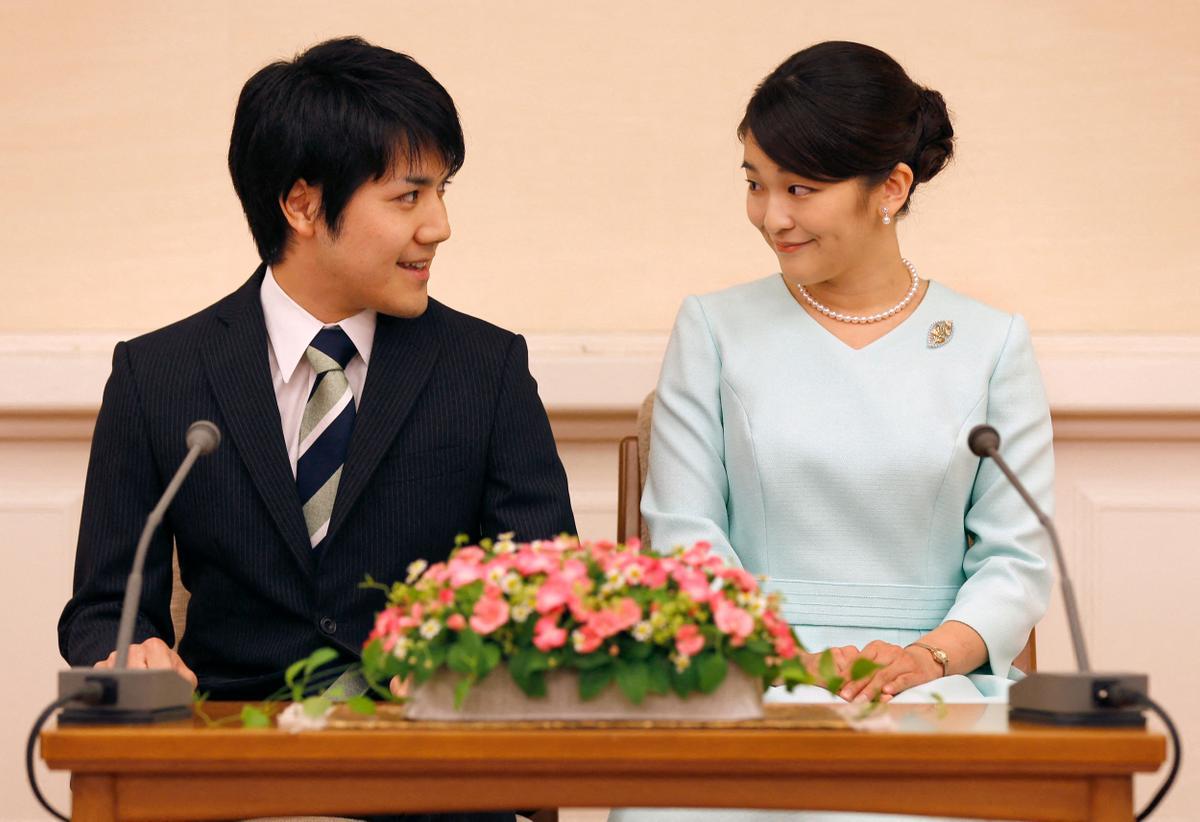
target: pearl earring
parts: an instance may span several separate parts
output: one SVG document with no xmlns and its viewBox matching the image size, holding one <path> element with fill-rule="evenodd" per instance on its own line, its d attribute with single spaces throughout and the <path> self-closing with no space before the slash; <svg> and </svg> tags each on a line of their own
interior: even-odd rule
<svg viewBox="0 0 1200 822">
<path fill-rule="evenodd" d="M 882 223 L 885 225 L 889 225 L 892 223 L 892 219 L 889 214 L 889 211 L 887 207 L 882 207 Z"/>
</svg>

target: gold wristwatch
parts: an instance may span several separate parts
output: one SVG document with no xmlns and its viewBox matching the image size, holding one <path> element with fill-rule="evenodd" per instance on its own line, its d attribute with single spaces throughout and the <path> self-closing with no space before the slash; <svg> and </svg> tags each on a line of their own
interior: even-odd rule
<svg viewBox="0 0 1200 822">
<path fill-rule="evenodd" d="M 909 647 L 920 647 L 930 652 L 936 662 L 942 666 L 943 676 L 948 676 L 948 670 L 950 662 L 948 654 L 942 649 L 920 642 L 912 642 Z"/>
</svg>

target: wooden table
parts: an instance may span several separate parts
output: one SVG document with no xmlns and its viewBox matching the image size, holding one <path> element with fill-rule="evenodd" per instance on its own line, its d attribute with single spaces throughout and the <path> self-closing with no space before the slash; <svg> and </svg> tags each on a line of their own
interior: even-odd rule
<svg viewBox="0 0 1200 822">
<path fill-rule="evenodd" d="M 786 808 L 869 811 L 1030 820 L 1132 820 L 1132 774 L 1159 769 L 1165 757 L 1165 739 L 1138 729 L 1061 729 L 1008 724 L 1002 706 L 949 705 L 935 717 L 932 706 L 889 707 L 898 727 L 880 732 L 786 727 L 557 727 L 418 725 L 289 734 L 272 729 L 210 728 L 199 721 L 152 727 L 70 727 L 49 730 L 42 735 L 42 753 L 50 768 L 71 770 L 75 820 L 209 819 L 298 814 L 374 814 L 391 812 L 575 806 L 668 806 Z"/>
</svg>

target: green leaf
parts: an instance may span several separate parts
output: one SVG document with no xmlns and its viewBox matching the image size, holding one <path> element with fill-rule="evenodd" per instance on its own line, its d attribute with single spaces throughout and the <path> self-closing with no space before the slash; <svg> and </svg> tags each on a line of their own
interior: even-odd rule
<svg viewBox="0 0 1200 822">
<path fill-rule="evenodd" d="M 327 647 L 323 647 L 318 649 L 311 654 L 305 662 L 304 672 L 306 676 L 311 675 L 313 671 L 322 666 L 337 659 L 338 655 L 337 651 Z"/>
<path fill-rule="evenodd" d="M 728 664 L 724 657 L 714 653 L 706 653 L 696 657 L 693 662 L 697 669 L 698 683 L 699 689 L 704 693 L 713 693 L 722 683 L 727 673 Z"/>
<path fill-rule="evenodd" d="M 849 676 L 850 680 L 859 680 L 867 677 L 884 666 L 864 657 L 859 657 L 853 664 Z"/>
<path fill-rule="evenodd" d="M 323 716 L 333 703 L 327 698 L 322 696 L 312 696 L 303 700 L 302 705 L 303 710 L 306 715 L 312 718 L 318 718 Z"/>
<path fill-rule="evenodd" d="M 759 638 L 754 638 L 746 641 L 745 648 L 761 656 L 768 656 L 772 654 L 774 649 L 771 643 L 766 640 Z"/>
<path fill-rule="evenodd" d="M 781 665 L 779 671 L 779 676 L 783 681 L 784 685 L 790 690 L 800 684 L 811 684 L 813 681 L 813 676 L 802 663 L 797 660 L 793 659 L 784 661 Z"/>
<path fill-rule="evenodd" d="M 468 677 L 464 676 L 458 682 L 455 689 L 455 699 L 454 704 L 456 711 L 461 708 L 471 689 L 472 685 L 472 680 Z"/>
<path fill-rule="evenodd" d="M 661 656 L 656 656 L 647 661 L 648 679 L 648 684 L 647 688 L 650 693 L 661 695 L 666 695 L 671 689 L 671 680 L 670 676 L 671 666 L 668 660 Z"/>
<path fill-rule="evenodd" d="M 243 727 L 248 728 L 268 728 L 271 724 L 268 715 L 260 709 L 251 705 L 244 705 L 240 714 Z"/>
<path fill-rule="evenodd" d="M 482 679 L 499 664 L 502 655 L 500 647 L 490 642 L 483 644 L 477 663 L 476 674 L 478 679 Z"/>
<path fill-rule="evenodd" d="M 638 660 L 618 660 L 616 667 L 616 677 L 618 685 L 627 698 L 635 705 L 640 705 L 644 699 L 649 685 L 649 674 L 648 667 L 645 662 Z"/>
<path fill-rule="evenodd" d="M 763 677 L 767 672 L 768 668 L 763 657 L 749 648 L 744 647 L 736 649 L 730 654 L 730 658 L 744 671 L 754 677 Z"/>
<path fill-rule="evenodd" d="M 844 678 L 836 676 L 825 681 L 825 687 L 832 693 L 836 693 L 840 691 L 845 682 Z"/>
<path fill-rule="evenodd" d="M 373 715 L 376 711 L 376 704 L 371 698 L 365 695 L 360 695 L 351 698 L 346 703 L 350 710 L 361 715 Z"/>
<path fill-rule="evenodd" d="M 821 678 L 827 681 L 837 676 L 836 667 L 833 656 L 831 651 L 827 649 L 822 654 L 819 661 L 818 671 Z"/>
<path fill-rule="evenodd" d="M 671 685 L 672 689 L 681 697 L 685 698 L 692 693 L 699 690 L 699 682 L 697 670 L 695 664 L 692 664 L 681 672 L 672 667 L 670 671 Z"/>
<path fill-rule="evenodd" d="M 612 665 L 602 667 L 581 671 L 579 683 L 579 691 L 581 698 L 586 701 L 595 698 L 612 682 L 616 671 Z"/>
<path fill-rule="evenodd" d="M 289 689 L 294 687 L 296 678 L 304 669 L 307 663 L 305 658 L 294 663 L 288 667 L 285 673 L 285 682 Z"/>
<path fill-rule="evenodd" d="M 606 654 L 593 652 L 585 655 L 577 655 L 572 658 L 571 666 L 578 670 L 582 671 L 594 669 L 606 666 L 610 664 L 612 658 Z"/>
</svg>

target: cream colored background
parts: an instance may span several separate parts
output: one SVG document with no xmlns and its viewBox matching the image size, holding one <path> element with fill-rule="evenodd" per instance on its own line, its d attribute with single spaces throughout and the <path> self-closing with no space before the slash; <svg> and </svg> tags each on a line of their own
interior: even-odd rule
<svg viewBox="0 0 1200 822">
<path fill-rule="evenodd" d="M 959 162 L 920 194 L 903 234 L 905 250 L 925 274 L 1028 316 L 1035 331 L 1200 332 L 1200 290 L 1192 238 L 1200 186 L 1200 48 L 1200 3 L 868 2 L 406 2 L 48 2 L 4 0 L 0 25 L 0 164 L 6 330 L 150 329 L 207 304 L 242 282 L 256 262 L 224 164 L 236 93 L 254 69 L 329 36 L 354 33 L 414 55 L 442 81 L 461 107 L 469 158 L 449 198 L 456 235 L 440 253 L 431 290 L 441 300 L 524 331 L 651 330 L 667 327 L 683 294 L 714 289 L 771 271 L 774 258 L 744 221 L 736 124 L 754 84 L 788 54 L 816 40 L 848 37 L 889 50 L 918 80 L 942 90 L 955 112 Z"/>
<path fill-rule="evenodd" d="M 667 329 L 681 297 L 766 274 L 774 260 L 744 221 L 735 126 L 754 83 L 789 53 L 818 39 L 853 38 L 881 46 L 949 99 L 959 136 L 957 163 L 923 191 L 901 229 L 904 249 L 926 275 L 1030 318 L 1055 417 L 1060 525 L 1097 667 L 1149 671 L 1156 698 L 1173 708 L 1188 740 L 1200 733 L 1192 651 L 1175 640 L 1200 624 L 1195 536 L 1200 525 L 1200 268 L 1192 245 L 1200 179 L 1200 3 L 1052 3 L 627 2 L 465 2 L 55 3 L 0 0 L 0 289 L 0 562 L 0 647 L 5 650 L 0 692 L 0 820 L 42 818 L 23 782 L 19 747 L 28 724 L 54 692 L 54 625 L 68 592 L 89 437 L 114 341 L 195 312 L 244 281 L 256 261 L 223 160 L 236 94 L 251 71 L 324 38 L 353 32 L 414 55 L 442 81 L 459 103 L 468 138 L 468 161 L 449 197 L 455 236 L 440 252 L 431 290 L 444 302 L 529 334 L 532 360 L 568 472 L 580 530 L 589 537 L 613 535 L 616 439 L 630 431 L 636 403 L 653 385 Z M 1060 602 L 1038 629 L 1041 667 L 1062 671 L 1072 664 Z M 1200 818 L 1199 784 L 1187 770 L 1158 819 Z M 47 776 L 50 795 L 65 808 L 66 779 Z M 1139 779 L 1139 803 L 1158 780 Z"/>
</svg>

